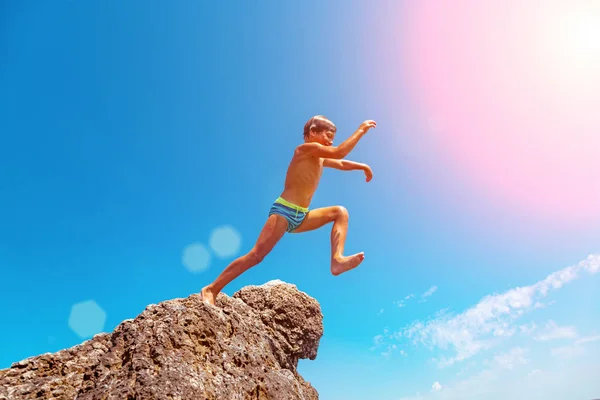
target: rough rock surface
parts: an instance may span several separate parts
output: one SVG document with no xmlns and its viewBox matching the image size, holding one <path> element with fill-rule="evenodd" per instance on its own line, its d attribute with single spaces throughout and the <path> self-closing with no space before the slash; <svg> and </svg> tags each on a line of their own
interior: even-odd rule
<svg viewBox="0 0 600 400">
<path fill-rule="evenodd" d="M 272 281 L 261 286 L 246 286 L 231 297 L 221 293 L 217 298 L 217 307 L 204 304 L 197 293 L 185 299 L 176 299 L 149 306 L 135 319 L 123 321 L 111 334 L 100 334 L 77 346 L 54 353 L 33 357 L 14 364 L 8 369 L 0 370 L 0 399 L 18 400 L 23 399 L 195 399 L 215 400 L 318 399 L 318 392 L 296 372 L 298 359 L 315 359 L 319 342 L 323 332 L 322 315 L 319 303 L 292 285 L 277 281 Z"/>
</svg>

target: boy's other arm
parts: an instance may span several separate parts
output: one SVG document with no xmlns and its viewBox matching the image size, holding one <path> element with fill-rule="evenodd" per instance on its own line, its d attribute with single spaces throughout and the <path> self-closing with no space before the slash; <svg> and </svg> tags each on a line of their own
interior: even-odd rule
<svg viewBox="0 0 600 400">
<path fill-rule="evenodd" d="M 323 162 L 323 166 L 340 170 L 348 171 L 353 170 L 362 170 L 366 169 L 366 164 L 364 164 L 348 160 L 343 160 L 331 159 L 325 158 Z"/>
<path fill-rule="evenodd" d="M 340 170 L 348 171 L 353 170 L 361 170 L 365 172 L 366 180 L 368 183 L 372 178 L 373 174 L 371 168 L 367 164 L 359 163 L 347 160 L 343 160 L 327 159 L 326 157 L 323 161 L 323 166 L 325 167 L 334 168 Z"/>
</svg>

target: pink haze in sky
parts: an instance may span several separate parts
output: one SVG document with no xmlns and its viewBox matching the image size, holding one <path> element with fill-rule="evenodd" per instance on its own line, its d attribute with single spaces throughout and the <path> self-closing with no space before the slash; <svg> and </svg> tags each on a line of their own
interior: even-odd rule
<svg viewBox="0 0 600 400">
<path fill-rule="evenodd" d="M 600 1 L 553 0 L 461 0 L 447 1 L 421 0 L 407 7 L 405 42 L 408 81 L 422 113 L 429 116 L 435 125 L 435 141 L 447 158 L 443 162 L 451 162 L 480 190 L 509 207 L 545 218 L 587 222 L 600 220 Z"/>
</svg>

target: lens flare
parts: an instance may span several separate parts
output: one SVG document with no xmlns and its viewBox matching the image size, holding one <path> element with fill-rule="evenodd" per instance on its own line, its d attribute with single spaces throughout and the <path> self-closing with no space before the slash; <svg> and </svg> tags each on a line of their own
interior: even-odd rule
<svg viewBox="0 0 600 400">
<path fill-rule="evenodd" d="M 445 123 L 431 132 L 447 161 L 453 163 L 478 191 L 484 192 L 503 206 L 546 218 L 580 222 L 600 219 L 600 1 L 556 0 L 552 1 L 462 0 L 450 2 L 422 0 L 407 9 L 409 24 L 405 31 L 409 84 L 423 114 L 436 117 Z"/>
</svg>

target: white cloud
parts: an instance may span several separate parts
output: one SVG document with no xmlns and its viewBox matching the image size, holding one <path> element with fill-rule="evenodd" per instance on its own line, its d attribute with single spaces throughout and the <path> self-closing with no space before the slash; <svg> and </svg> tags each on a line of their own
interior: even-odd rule
<svg viewBox="0 0 600 400">
<path fill-rule="evenodd" d="M 584 344 L 594 342 L 600 340 L 600 335 L 596 336 L 593 336 L 581 338 L 575 341 L 570 345 L 555 348 L 551 349 L 551 354 L 556 357 L 566 358 L 573 357 L 581 356 L 585 354 L 585 348 Z"/>
<path fill-rule="evenodd" d="M 414 396 L 403 397 L 399 400 L 422 400 L 435 399 L 454 400 L 489 399 L 490 386 L 498 379 L 497 374 L 492 370 L 484 370 L 467 378 L 442 387 L 443 390 L 436 391 L 433 386 L 431 392 L 423 394 L 418 393 Z"/>
<path fill-rule="evenodd" d="M 432 391 L 437 392 L 441 391 L 443 388 L 443 387 L 440 383 L 436 381 L 432 386 Z"/>
<path fill-rule="evenodd" d="M 395 301 L 392 303 L 397 306 L 399 308 L 405 307 L 406 305 L 405 303 L 409 300 L 415 297 L 414 294 L 410 294 L 406 296 L 401 300 Z"/>
<path fill-rule="evenodd" d="M 437 291 L 438 287 L 434 285 L 434 286 L 431 287 L 425 292 L 421 295 L 421 300 L 419 300 L 419 303 L 422 303 L 427 301 L 427 298 L 434 294 Z"/>
<path fill-rule="evenodd" d="M 439 352 L 437 361 L 439 366 L 447 366 L 471 358 L 456 376 L 456 380 L 445 382 L 441 391 L 422 391 L 415 396 L 402 397 L 401 400 L 449 400 L 482 399 L 491 400 L 518 399 L 536 399 L 561 400 L 565 398 L 596 398 L 599 388 L 595 371 L 600 367 L 598 359 L 600 338 L 597 334 L 578 338 L 578 332 L 574 327 L 560 325 L 552 320 L 539 326 L 534 322 L 516 323 L 522 316 L 554 303 L 544 300 L 548 294 L 581 277 L 586 273 L 594 274 L 600 271 L 600 255 L 591 255 L 578 264 L 549 274 L 546 278 L 528 286 L 520 287 L 501 293 L 486 296 L 472 307 L 457 315 L 438 313 L 428 320 L 414 322 L 389 337 L 397 337 Z M 494 354 L 489 361 L 477 362 L 475 356 L 487 349 L 496 348 L 505 343 L 512 343 L 524 338 L 512 336 L 517 332 L 527 336 L 533 346 L 531 351 L 517 344 L 508 351 Z M 572 342 L 567 346 L 552 348 L 544 347 L 556 340 L 566 340 Z M 474 365 L 485 366 L 483 370 L 474 369 Z M 467 370 L 471 375 L 465 377 Z"/>
<path fill-rule="evenodd" d="M 533 333 L 537 329 L 537 325 L 533 322 L 529 323 L 531 324 L 524 324 L 519 326 L 519 329 L 522 334 L 529 335 Z"/>
<path fill-rule="evenodd" d="M 463 376 L 477 366 L 477 363 L 474 361 L 470 361 L 456 373 L 457 378 L 458 377 Z"/>
<path fill-rule="evenodd" d="M 534 306 L 535 309 L 543 308 L 546 306 L 541 302 L 537 301 Z"/>
<path fill-rule="evenodd" d="M 552 273 L 542 280 L 528 286 L 519 287 L 500 294 L 489 295 L 480 300 L 476 305 L 456 316 L 444 315 L 425 322 L 417 321 L 402 329 L 397 335 L 414 342 L 413 344 L 421 344 L 431 349 L 446 350 L 452 351 L 454 354 L 448 357 L 444 355 L 437 359 L 439 367 L 446 367 L 467 359 L 493 346 L 494 342 L 503 338 L 511 336 L 517 331 L 513 326 L 514 321 L 527 312 L 534 310 L 538 300 L 546 296 L 551 290 L 555 290 L 578 278 L 583 270 L 593 275 L 600 270 L 600 255 L 590 255 L 584 260 L 577 264 Z"/>
<path fill-rule="evenodd" d="M 553 300 L 545 304 L 539 301 L 536 302 L 534 306 L 535 309 L 539 309 L 548 307 L 556 303 L 557 302 Z"/>
<path fill-rule="evenodd" d="M 389 335 L 389 331 L 386 329 L 383 334 L 377 335 L 373 337 L 373 346 L 369 349 L 372 351 L 376 350 L 379 348 L 383 347 L 385 350 L 381 352 L 381 355 L 387 358 L 391 356 L 394 352 L 398 352 L 402 356 L 406 357 L 408 355 L 404 349 L 400 349 L 397 344 L 387 342 L 386 339 L 391 339 L 393 335 Z"/>
<path fill-rule="evenodd" d="M 529 360 L 525 356 L 529 350 L 518 347 L 512 349 L 507 353 L 501 354 L 494 357 L 494 361 L 495 365 L 501 368 L 512 369 L 517 365 L 522 364 L 527 364 Z"/>
<path fill-rule="evenodd" d="M 570 326 L 566 326 L 562 327 L 557 325 L 552 319 L 547 324 L 544 332 L 541 333 L 535 337 L 535 340 L 542 341 L 547 341 L 560 339 L 573 338 L 577 337 L 576 327 Z"/>
<path fill-rule="evenodd" d="M 381 345 L 382 344 L 384 340 L 384 336 L 382 335 L 376 335 L 373 339 L 374 345 L 377 346 Z"/>
<path fill-rule="evenodd" d="M 596 335 L 596 336 L 585 337 L 577 340 L 575 343 L 580 345 L 583 344 L 598 341 L 600 341 L 600 335 Z"/>
<path fill-rule="evenodd" d="M 423 293 L 421 297 L 424 298 L 428 297 L 432 295 L 437 291 L 438 287 L 434 285 L 430 288 L 424 293 Z"/>
<path fill-rule="evenodd" d="M 583 346 L 575 344 L 571 345 L 551 349 L 551 354 L 556 357 L 561 357 L 566 358 L 580 356 L 585 353 Z"/>
<path fill-rule="evenodd" d="M 518 328 L 512 327 L 511 327 L 509 323 L 505 322 L 500 326 L 496 327 L 493 331 L 493 336 L 496 337 L 509 337 L 513 336 L 516 332 Z"/>
<path fill-rule="evenodd" d="M 442 391 L 436 391 L 432 389 L 429 393 L 418 393 L 413 396 L 400 397 L 400 400 L 476 400 L 537 399 L 560 400 L 568 398 L 595 398 L 599 387 L 597 383 L 597 372 L 598 362 L 584 363 L 577 365 L 567 364 L 562 360 L 544 364 L 543 370 L 537 365 L 530 365 L 534 363 L 526 357 L 529 351 L 520 347 L 516 347 L 507 352 L 498 355 L 491 361 L 487 363 L 487 369 L 475 371 L 468 377 L 445 382 Z"/>
<path fill-rule="evenodd" d="M 384 357 L 388 357 L 397 349 L 397 345 L 396 344 L 392 344 L 387 346 L 387 350 L 381 353 Z"/>
</svg>

